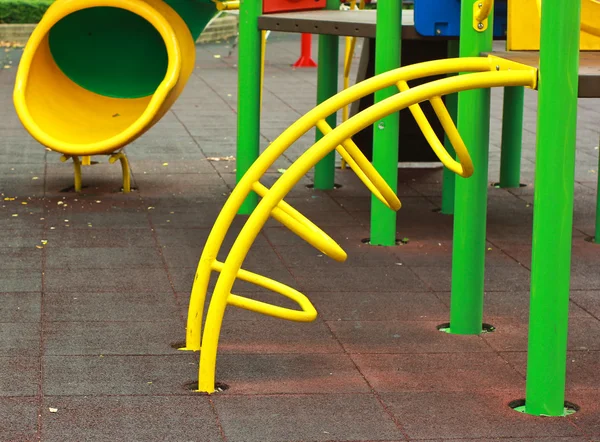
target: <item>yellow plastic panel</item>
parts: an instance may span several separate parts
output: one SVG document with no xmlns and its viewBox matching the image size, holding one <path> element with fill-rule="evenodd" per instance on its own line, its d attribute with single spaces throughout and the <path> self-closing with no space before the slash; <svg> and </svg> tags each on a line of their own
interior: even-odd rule
<svg viewBox="0 0 600 442">
<path fill-rule="evenodd" d="M 536 0 L 509 0 L 508 5 L 507 46 L 507 50 L 539 50 L 540 30 L 540 20 Z M 600 50 L 600 38 L 582 31 L 581 34 L 580 46 L 581 50 Z M 583 0 L 582 6 L 582 17 L 586 22 L 585 11 L 591 8 L 589 3 L 593 0 Z M 576 0 L 567 0 L 570 1 L 578 1 Z"/>
</svg>

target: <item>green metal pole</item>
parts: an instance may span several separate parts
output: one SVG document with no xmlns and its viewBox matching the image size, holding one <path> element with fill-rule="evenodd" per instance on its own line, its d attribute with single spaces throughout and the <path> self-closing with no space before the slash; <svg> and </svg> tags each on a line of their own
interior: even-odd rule
<svg viewBox="0 0 600 442">
<path fill-rule="evenodd" d="M 595 244 L 600 244 L 600 155 L 599 157 L 598 167 L 597 171 L 598 177 L 597 193 L 596 214 L 594 240 Z"/>
<path fill-rule="evenodd" d="M 490 89 L 478 89 L 459 93 L 458 102 L 458 128 L 464 141 L 469 148 L 474 167 L 474 174 L 468 179 L 457 177 L 456 181 L 451 294 L 450 332 L 456 334 L 478 334 L 482 332 L 486 228 L 488 173 L 490 111 Z M 473 2 L 462 0 L 461 12 L 460 57 L 473 57 L 492 50 L 493 36 L 493 11 L 489 14 L 487 31 L 477 32 L 473 27 Z"/>
<path fill-rule="evenodd" d="M 317 104 L 321 103 L 334 95 L 338 92 L 338 71 L 339 49 L 339 37 L 330 35 L 319 35 L 318 50 L 317 97 Z M 330 190 L 334 188 L 335 170 L 335 151 L 329 154 L 325 157 L 315 166 L 314 185 L 315 189 Z M 326 9 L 339 9 L 339 1 L 335 0 L 327 0 Z M 331 127 L 335 127 L 337 123 L 337 116 L 334 114 L 325 119 Z M 316 141 L 320 140 L 323 136 L 321 132 L 317 129 L 316 134 Z"/>
<path fill-rule="evenodd" d="M 500 181 L 499 186 L 502 188 L 516 188 L 520 187 L 521 156 L 523 124 L 524 98 L 524 86 L 504 87 L 502 138 L 500 174 Z"/>
<path fill-rule="evenodd" d="M 238 113 L 236 178 L 238 182 L 259 156 L 260 150 L 260 120 L 261 56 L 261 32 L 258 27 L 258 18 L 263 11 L 262 0 L 241 0 L 239 12 L 238 83 Z M 244 202 L 239 210 L 239 214 L 250 214 L 257 205 L 258 197 L 255 193 L 251 193 Z"/>
<path fill-rule="evenodd" d="M 450 214 L 450 215 L 454 213 L 455 188 L 455 179 L 456 175 L 444 166 L 443 172 L 442 195 L 441 214 Z M 456 125 L 458 109 L 458 95 L 455 93 L 446 96 L 446 100 L 445 103 L 450 115 L 455 123 Z M 455 58 L 459 56 L 459 40 L 448 40 L 448 58 Z M 449 154 L 454 158 L 456 157 L 454 149 L 446 134 L 445 136 L 444 145 Z"/>
<path fill-rule="evenodd" d="M 565 414 L 564 404 L 571 254 L 572 237 L 577 109 L 581 3 L 561 0 L 544 0 L 542 10 L 536 163 L 531 276 L 531 292 L 527 378 L 525 412 L 534 415 L 561 416 Z"/>
<path fill-rule="evenodd" d="M 375 75 L 380 74 L 399 67 L 401 62 L 402 2 L 398 0 L 379 0 L 377 6 L 376 49 L 375 60 Z M 375 122 L 373 130 L 373 165 L 394 191 L 397 191 L 398 171 L 398 147 L 399 125 L 399 113 L 395 113 Z M 387 207 L 373 196 L 371 206 L 371 228 L 370 241 L 371 245 L 394 246 L 396 238 L 396 212 Z M 397 88 L 391 87 L 375 92 L 374 103 L 379 102 L 397 93 Z"/>
</svg>

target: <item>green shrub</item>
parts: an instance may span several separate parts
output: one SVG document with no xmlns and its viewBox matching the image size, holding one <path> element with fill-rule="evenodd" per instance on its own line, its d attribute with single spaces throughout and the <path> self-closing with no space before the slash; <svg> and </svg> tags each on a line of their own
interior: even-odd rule
<svg viewBox="0 0 600 442">
<path fill-rule="evenodd" d="M 21 24 L 38 23 L 43 15 L 54 0 L 0 0 L 0 24 L 5 23 Z"/>
</svg>

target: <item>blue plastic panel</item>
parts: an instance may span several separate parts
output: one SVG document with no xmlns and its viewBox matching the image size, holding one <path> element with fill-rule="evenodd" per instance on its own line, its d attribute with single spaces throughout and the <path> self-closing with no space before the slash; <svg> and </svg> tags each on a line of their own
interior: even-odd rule
<svg viewBox="0 0 600 442">
<path fill-rule="evenodd" d="M 460 33 L 460 0 L 414 0 L 414 17 L 416 30 L 420 35 L 436 37 L 458 37 Z M 496 0 L 494 10 L 494 37 L 505 37 L 507 25 L 507 2 Z"/>
</svg>

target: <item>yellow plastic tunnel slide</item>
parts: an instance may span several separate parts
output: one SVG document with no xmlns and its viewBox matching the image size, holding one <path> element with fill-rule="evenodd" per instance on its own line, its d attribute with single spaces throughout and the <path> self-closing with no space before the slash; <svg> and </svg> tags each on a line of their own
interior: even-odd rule
<svg viewBox="0 0 600 442">
<path fill-rule="evenodd" d="M 55 151 L 72 156 L 107 154 L 125 146 L 145 132 L 165 114 L 183 90 L 195 64 L 195 41 L 217 10 L 212 0 L 57 0 L 48 10 L 34 31 L 24 51 L 18 71 L 14 91 L 14 101 L 17 114 L 28 132 L 42 144 Z"/>
</svg>

